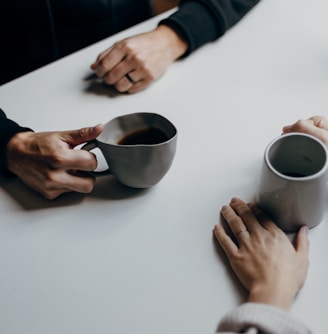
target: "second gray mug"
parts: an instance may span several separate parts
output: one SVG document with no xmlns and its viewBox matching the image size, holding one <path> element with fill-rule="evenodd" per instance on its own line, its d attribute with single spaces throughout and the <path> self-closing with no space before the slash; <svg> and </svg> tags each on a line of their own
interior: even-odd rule
<svg viewBox="0 0 328 334">
<path fill-rule="evenodd" d="M 296 232 L 300 226 L 305 225 L 311 228 L 319 224 L 324 218 L 327 208 L 327 185 L 328 153 L 326 148 L 322 142 L 314 137 L 303 133 L 290 133 L 275 138 L 267 147 L 265 151 L 259 190 L 257 202 L 260 207 L 269 213 L 276 223 L 286 232 Z"/>
</svg>

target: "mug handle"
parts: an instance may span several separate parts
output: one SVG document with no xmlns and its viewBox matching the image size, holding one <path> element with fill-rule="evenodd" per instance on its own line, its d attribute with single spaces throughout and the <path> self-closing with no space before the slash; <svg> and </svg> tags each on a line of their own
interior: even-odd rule
<svg viewBox="0 0 328 334">
<path fill-rule="evenodd" d="M 98 148 L 100 149 L 98 145 L 98 142 L 95 138 L 95 140 L 88 142 L 80 148 L 87 151 L 91 151 L 93 149 Z M 95 176 L 103 176 L 107 175 L 112 174 L 112 173 L 109 167 L 107 167 L 109 168 L 103 171 L 92 171 L 88 172 L 90 175 Z M 96 156 L 97 158 L 97 155 Z"/>
</svg>

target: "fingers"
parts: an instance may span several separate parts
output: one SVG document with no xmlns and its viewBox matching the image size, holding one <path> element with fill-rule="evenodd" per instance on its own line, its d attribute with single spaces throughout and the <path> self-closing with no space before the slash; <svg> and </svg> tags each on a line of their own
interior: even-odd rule
<svg viewBox="0 0 328 334">
<path fill-rule="evenodd" d="M 293 124 L 291 125 L 284 126 L 282 130 L 284 132 L 282 133 L 300 132 L 308 134 L 313 136 L 319 139 L 324 142 L 327 147 L 328 145 L 328 120 L 325 118 L 321 116 L 312 116 L 312 117 L 306 120 L 299 120 Z"/>
<path fill-rule="evenodd" d="M 261 224 L 262 227 L 267 230 L 277 229 L 278 228 L 276 224 L 275 224 L 267 213 L 259 208 L 258 206 L 252 203 L 247 205 L 252 209 L 252 211 L 258 220 Z"/>
<path fill-rule="evenodd" d="M 277 232 L 279 229 L 267 214 L 254 204 L 247 204 L 240 199 L 233 197 L 229 205 L 222 206 L 221 213 L 239 244 L 242 242 L 247 242 L 252 235 L 256 235 L 266 230 L 273 232 Z M 230 243 L 231 240 L 225 232 L 223 228 L 215 228 L 215 234 L 218 240 L 224 249 L 226 248 L 232 251 L 233 247 Z"/>
<path fill-rule="evenodd" d="M 90 176 L 79 176 L 72 174 L 68 172 L 61 172 L 58 176 L 54 181 L 54 182 L 58 188 L 58 185 L 62 185 L 62 188 L 66 189 L 68 191 L 73 191 L 83 193 L 90 193 L 93 189 L 95 182 L 95 178 Z"/>
<path fill-rule="evenodd" d="M 120 92 L 126 92 L 130 93 L 139 91 L 143 89 L 148 86 L 150 82 L 155 79 L 150 75 L 150 71 L 143 67 L 144 65 L 142 60 L 135 55 L 130 56 L 127 54 L 120 62 L 110 69 L 108 69 L 106 73 L 102 76 L 104 82 L 109 85 L 113 85 Z"/>
<path fill-rule="evenodd" d="M 304 260 L 308 258 L 309 246 L 308 231 L 308 227 L 306 226 L 302 226 L 298 232 L 296 236 L 295 248 L 296 250 Z"/>
<path fill-rule="evenodd" d="M 113 50 L 115 51 L 115 46 L 116 48 L 117 44 L 114 44 L 114 45 L 98 55 L 97 60 L 90 66 L 92 70 L 94 70 L 96 74 L 99 78 L 101 78 L 117 64 L 124 58 L 124 54 L 118 52 L 112 52 Z"/>
<path fill-rule="evenodd" d="M 120 74 L 115 78 L 112 80 L 115 87 L 119 92 L 130 92 L 130 89 L 137 84 L 139 84 L 139 80 L 141 80 L 141 78 L 136 71 L 125 72 L 124 70 L 124 72 Z M 114 73 L 114 70 L 104 78 L 105 83 L 109 83 L 110 80 L 106 78 L 109 78 L 110 74 Z"/>
<path fill-rule="evenodd" d="M 328 121 L 325 117 L 321 116 L 312 116 L 312 117 L 308 119 L 310 120 L 308 121 L 313 122 L 314 126 L 318 127 L 319 128 L 324 129 L 328 131 Z"/>
<path fill-rule="evenodd" d="M 251 209 L 247 207 L 245 203 L 240 200 L 236 198 L 233 198 L 230 203 L 230 205 L 224 205 L 221 210 L 221 214 L 229 226 L 233 234 L 239 242 L 240 240 L 246 241 L 249 237 L 249 233 L 243 219 L 240 215 L 244 216 L 244 217 L 251 213 Z M 214 234 L 220 245 L 228 257 L 230 258 L 235 255 L 238 251 L 238 247 L 225 230 L 222 226 L 216 225 L 214 228 Z M 247 208 L 243 207 L 244 204 Z M 247 213 L 243 210 L 246 209 Z"/>
<path fill-rule="evenodd" d="M 236 234 L 237 233 L 241 230 L 243 226 L 250 232 L 252 232 L 260 228 L 262 228 L 262 226 L 260 225 L 258 220 L 253 212 L 252 208 L 240 199 L 238 198 L 232 198 L 231 202 L 230 203 L 230 207 L 234 210 L 232 211 L 231 212 L 230 224 L 228 220 L 227 219 L 228 224 Z M 237 224 L 237 229 L 234 231 L 235 227 L 230 226 L 237 220 L 237 219 L 243 223 L 241 224 Z"/>
<path fill-rule="evenodd" d="M 67 143 L 70 147 L 59 150 L 60 149 L 46 149 L 47 153 L 47 161 L 50 166 L 57 169 L 73 170 L 75 169 L 83 171 L 92 171 L 97 168 L 97 161 L 94 155 L 88 151 L 80 150 L 73 150 L 74 147 L 85 142 L 93 140 L 98 137 L 103 130 L 103 126 L 104 125 L 100 124 L 94 127 L 90 127 L 82 128 L 77 130 L 65 131 L 57 133 L 56 135 L 63 143 Z"/>
<path fill-rule="evenodd" d="M 98 124 L 97 126 L 91 127 L 82 128 L 77 130 L 65 131 L 62 132 L 63 139 L 69 144 L 73 147 L 74 147 L 85 142 L 90 141 L 95 139 L 100 135 L 103 130 L 104 126 L 102 124 Z"/>
<path fill-rule="evenodd" d="M 238 247 L 237 246 L 227 234 L 223 227 L 220 225 L 215 225 L 214 230 L 214 234 L 220 245 L 228 257 L 229 257 L 233 254 L 234 254 L 238 251 Z"/>
<path fill-rule="evenodd" d="M 315 125 L 314 120 L 310 118 L 311 119 L 303 120 L 299 120 L 293 124 L 289 125 L 283 127 L 283 133 L 298 132 L 302 132 L 310 134 L 312 134 L 316 131 L 319 130 L 317 126 Z"/>
<path fill-rule="evenodd" d="M 118 84 L 121 88 L 126 86 L 129 87 L 129 80 L 124 76 L 128 73 L 132 71 L 136 65 L 134 59 L 130 54 L 133 54 L 131 43 L 132 42 L 128 39 L 116 43 L 110 48 L 105 51 L 98 56 L 97 60 L 91 67 L 99 78 L 103 78 L 104 82 L 110 85 Z M 137 78 L 134 78 L 134 81 L 137 81 Z M 117 82 L 122 81 L 119 83 Z"/>
<path fill-rule="evenodd" d="M 115 43 L 111 48 L 98 56 L 97 61 L 90 66 L 95 72 L 98 77 L 103 79 L 106 84 L 112 85 L 120 92 L 136 93 L 144 89 L 161 76 L 173 60 L 169 61 L 166 55 L 171 46 L 161 45 L 166 38 L 156 38 L 157 35 L 153 32 L 149 32 L 142 34 L 133 36 Z"/>
<path fill-rule="evenodd" d="M 57 169 L 72 170 L 78 170 L 88 172 L 92 171 L 96 169 L 98 164 L 96 158 L 94 154 L 88 151 L 82 150 L 66 150 L 68 151 L 61 152 L 60 156 L 49 157 L 50 166 Z"/>
<path fill-rule="evenodd" d="M 25 184 L 41 194 L 46 198 L 51 200 L 56 198 L 62 194 L 65 193 L 74 191 L 82 193 L 88 193 L 92 191 L 95 183 L 95 178 L 88 175 L 79 174 L 61 169 L 48 168 L 46 164 L 32 163 L 27 165 L 24 169 L 20 170 L 18 175 Z"/>
<path fill-rule="evenodd" d="M 225 220 L 228 224 L 231 230 L 235 237 L 248 236 L 247 226 L 245 224 L 243 220 L 231 205 L 231 202 L 229 207 L 226 205 L 222 207 L 221 212 L 221 213 Z"/>
<path fill-rule="evenodd" d="M 72 175 L 68 173 L 62 173 L 56 177 L 49 179 L 45 182 L 43 182 L 41 186 L 36 187 L 30 186 L 40 193 L 46 198 L 51 200 L 56 198 L 65 193 L 72 192 L 86 193 L 90 193 L 93 189 L 96 180 L 92 177 L 80 177 Z"/>
</svg>

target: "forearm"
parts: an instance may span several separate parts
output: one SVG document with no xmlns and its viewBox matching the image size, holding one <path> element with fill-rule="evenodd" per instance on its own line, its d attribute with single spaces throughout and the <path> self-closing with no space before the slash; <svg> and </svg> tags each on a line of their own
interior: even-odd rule
<svg viewBox="0 0 328 334">
<path fill-rule="evenodd" d="M 174 29 L 179 36 L 187 42 L 188 48 L 184 56 L 188 55 L 199 47 L 222 36 L 226 31 L 236 23 L 261 0 L 182 0 L 178 10 L 169 17 L 161 21 L 160 24 L 164 24 Z"/>
</svg>

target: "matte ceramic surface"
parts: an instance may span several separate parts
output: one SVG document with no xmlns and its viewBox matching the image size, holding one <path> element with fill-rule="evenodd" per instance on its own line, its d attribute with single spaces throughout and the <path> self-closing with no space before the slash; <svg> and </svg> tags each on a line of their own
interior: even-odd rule
<svg viewBox="0 0 328 334">
<path fill-rule="evenodd" d="M 327 150 L 322 142 L 311 136 L 299 133 L 292 133 L 275 138 L 268 146 L 265 151 L 258 200 L 259 206 L 268 212 L 271 216 L 283 230 L 290 232 L 296 232 L 302 225 L 306 225 L 310 228 L 318 225 L 324 218 L 328 199 L 327 194 L 327 181 L 328 157 Z"/>
<path fill-rule="evenodd" d="M 133 113 L 118 117 L 110 121 L 106 124 L 102 133 L 96 140 L 85 145 L 82 149 L 91 150 L 97 147 L 101 150 L 106 160 L 109 167 L 107 171 L 99 173 L 95 171 L 95 175 L 113 174 L 122 184 L 136 188 L 147 188 L 155 185 L 163 178 L 171 166 L 175 155 L 177 143 L 177 131 L 174 125 L 164 117 L 160 115 L 152 113 Z M 165 135 L 166 141 L 154 144 L 130 145 L 118 145 L 120 139 L 136 131 L 142 130 L 149 128 L 155 128 L 161 130 Z"/>
</svg>

